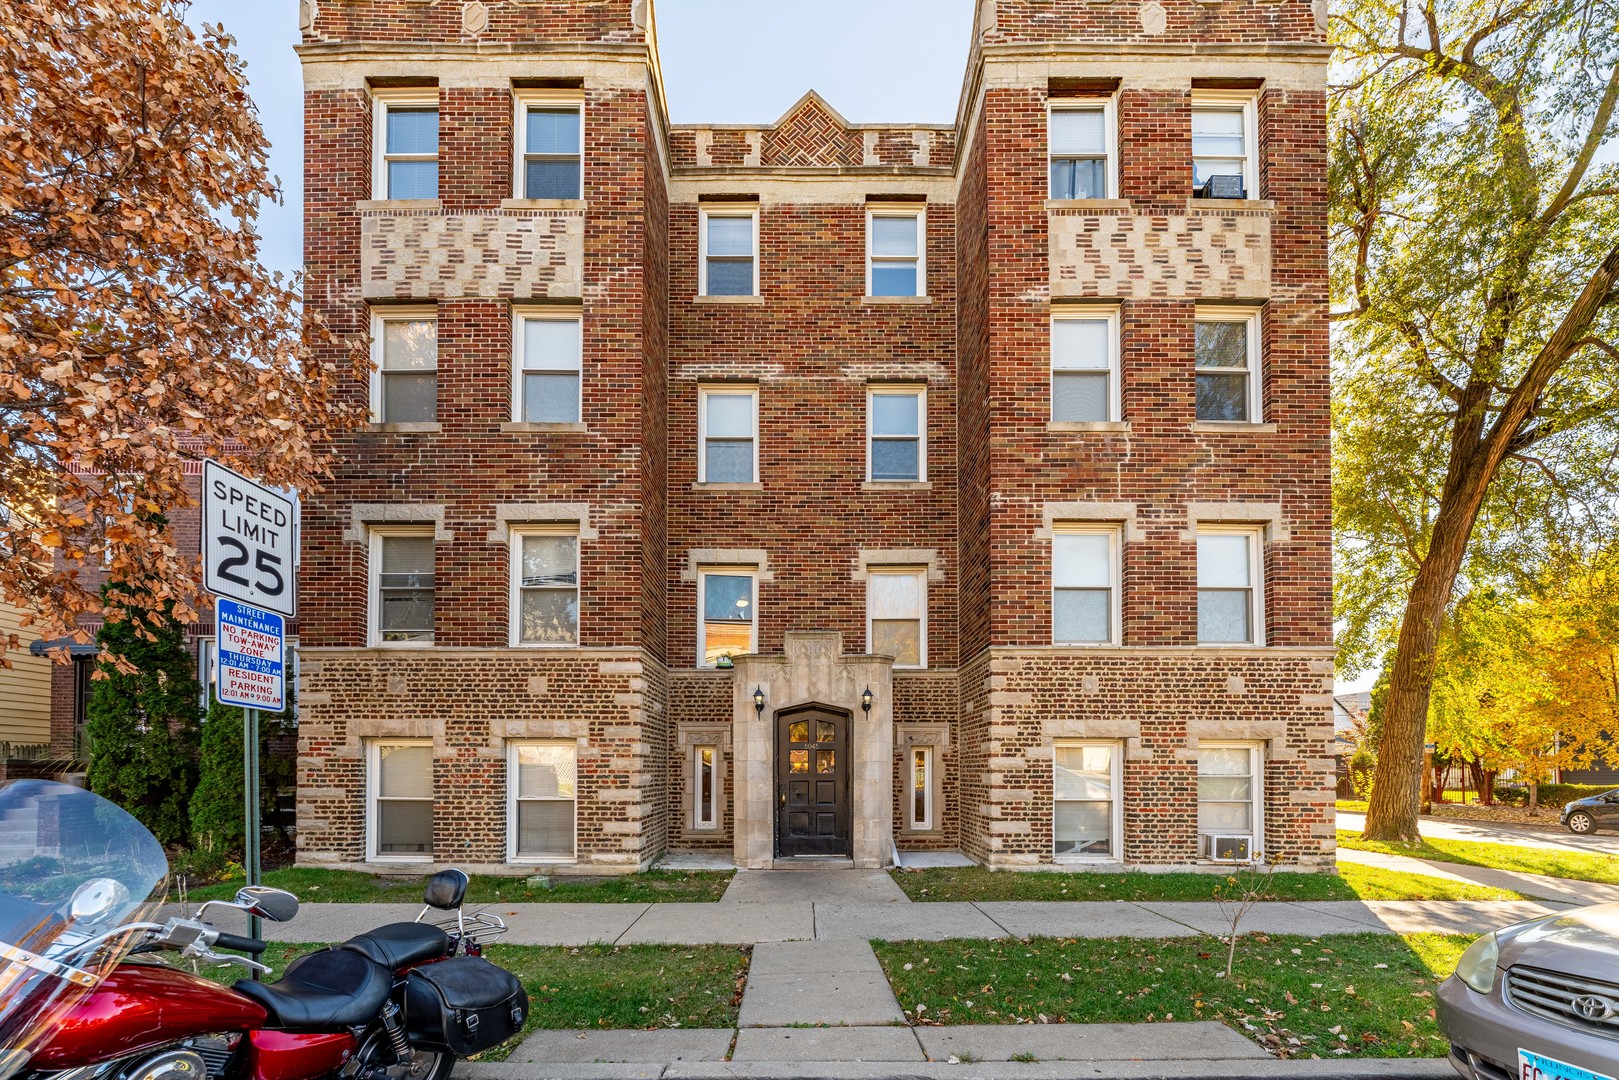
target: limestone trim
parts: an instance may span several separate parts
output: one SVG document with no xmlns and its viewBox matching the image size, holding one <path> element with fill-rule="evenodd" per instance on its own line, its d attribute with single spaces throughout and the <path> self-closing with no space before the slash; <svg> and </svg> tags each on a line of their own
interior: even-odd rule
<svg viewBox="0 0 1619 1080">
<path fill-rule="evenodd" d="M 555 503 L 537 502 L 497 504 L 495 508 L 495 527 L 488 532 L 486 538 L 489 542 L 502 544 L 510 542 L 512 526 L 540 524 L 577 524 L 580 541 L 598 539 L 599 533 L 589 522 L 590 505 L 586 503 Z"/>
<path fill-rule="evenodd" d="M 746 191 L 758 193 L 761 205 L 864 205 L 869 194 L 922 194 L 931 205 L 953 205 L 956 200 L 956 180 L 949 168 L 919 167 L 896 175 L 895 170 L 885 166 L 798 168 L 715 168 L 710 170 L 679 166 L 669 184 L 670 206 L 697 203 L 699 195 L 735 192 L 741 184 Z"/>
<path fill-rule="evenodd" d="M 1067 739 L 1118 740 L 1125 744 L 1125 761 L 1152 760 L 1152 751 L 1141 744 L 1141 721 L 1118 717 L 1066 717 L 1046 717 L 1041 723 L 1042 738 L 1037 755 L 1043 760 L 1054 757 L 1054 741 Z M 1025 753 L 1026 760 L 1035 757 L 1035 749 Z"/>
<path fill-rule="evenodd" d="M 412 525 L 432 524 L 434 531 L 434 539 L 437 544 L 454 540 L 454 533 L 445 526 L 446 509 L 443 504 L 409 503 L 356 503 L 350 505 L 349 524 L 342 537 L 344 541 L 353 544 L 368 544 L 371 526 Z"/>
<path fill-rule="evenodd" d="M 1252 742 L 1266 744 L 1264 760 L 1289 760 L 1301 757 L 1298 747 L 1289 746 L 1286 722 L 1280 720 L 1188 719 L 1184 748 L 1176 752 L 1176 758 L 1195 759 L 1201 742 Z"/>
<path fill-rule="evenodd" d="M 769 564 L 768 552 L 763 549 L 699 548 L 687 550 L 686 564 L 681 573 L 681 581 L 696 582 L 700 568 L 709 567 L 754 567 L 757 582 L 774 581 L 774 573 Z"/>
<path fill-rule="evenodd" d="M 1332 646 L 1217 646 L 1171 645 L 1112 646 L 1032 645 L 987 646 L 982 652 L 990 657 L 993 670 L 1002 670 L 994 665 L 1007 664 L 1014 670 L 1023 655 L 1046 656 L 1058 655 L 1093 658 L 1102 657 L 1135 658 L 1158 655 L 1247 661 L 1308 659 L 1314 667 L 1318 662 L 1324 670 L 1319 673 L 1330 675 L 1332 659 L 1337 654 Z M 972 661 L 969 657 L 961 667 L 966 668 Z"/>
<path fill-rule="evenodd" d="M 951 732 L 951 723 L 898 723 L 895 727 L 896 755 L 901 754 L 915 746 L 930 746 L 942 751 L 948 751 L 952 747 Z"/>
<path fill-rule="evenodd" d="M 682 790 L 685 794 L 684 804 L 679 811 L 685 815 L 686 828 L 694 832 L 714 832 L 721 831 L 724 817 L 730 810 L 724 796 L 726 789 L 726 760 L 732 751 L 732 729 L 730 724 L 704 721 L 689 721 L 676 724 L 676 746 L 679 753 Z M 705 825 L 698 820 L 695 750 L 700 746 L 716 747 L 713 784 L 717 794 L 714 821 Z"/>
<path fill-rule="evenodd" d="M 1134 502 L 1116 501 L 1076 501 L 1072 502 L 1048 502 L 1042 506 L 1042 525 L 1034 534 L 1037 540 L 1052 541 L 1058 524 L 1074 522 L 1119 524 L 1123 526 L 1124 540 L 1128 542 L 1143 540 L 1146 536 L 1137 519 L 1137 506 Z"/>
<path fill-rule="evenodd" d="M 942 582 L 945 577 L 937 549 L 860 549 L 850 579 L 858 584 L 867 582 L 871 568 L 890 568 L 894 567 L 925 568 L 928 582 Z"/>
<path fill-rule="evenodd" d="M 412 42 L 407 44 L 377 43 L 308 44 L 294 47 L 302 62 L 305 91 L 353 90 L 368 91 L 370 79 L 418 76 L 429 63 L 440 88 L 511 89 L 514 80 L 533 78 L 578 78 L 584 80 L 587 92 L 637 90 L 647 87 L 647 49 L 641 45 L 550 46 L 535 44 L 493 44 L 482 46 Z"/>
<path fill-rule="evenodd" d="M 1286 543 L 1292 538 L 1280 503 L 1258 502 L 1206 502 L 1194 501 L 1186 503 L 1187 525 L 1180 538 L 1187 542 L 1195 542 L 1199 525 L 1207 524 L 1243 524 L 1264 526 L 1264 543 Z"/>
</svg>

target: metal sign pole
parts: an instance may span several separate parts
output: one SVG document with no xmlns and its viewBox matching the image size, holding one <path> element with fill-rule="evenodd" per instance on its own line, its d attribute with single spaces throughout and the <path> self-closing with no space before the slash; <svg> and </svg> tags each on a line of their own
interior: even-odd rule
<svg viewBox="0 0 1619 1080">
<path fill-rule="evenodd" d="M 247 884 L 253 886 L 261 884 L 260 837 L 259 710 L 247 707 L 244 711 L 244 777 L 245 825 L 244 866 Z M 248 921 L 248 937 L 258 938 L 261 934 L 261 919 L 251 914 Z M 253 978 L 258 981 L 260 973 L 254 969 Z"/>
</svg>

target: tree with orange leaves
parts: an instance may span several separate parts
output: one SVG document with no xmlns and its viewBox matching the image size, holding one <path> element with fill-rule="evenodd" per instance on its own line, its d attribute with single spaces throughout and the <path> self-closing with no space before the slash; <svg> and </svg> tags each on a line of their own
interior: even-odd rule
<svg viewBox="0 0 1619 1080">
<path fill-rule="evenodd" d="M 362 343 L 342 343 L 301 312 L 295 285 L 260 265 L 254 221 L 261 201 L 280 197 L 267 168 L 266 140 L 246 88 L 243 66 L 221 26 L 195 33 L 184 23 L 186 0 L 3 0 L 0 4 L 0 599 L 32 612 L 39 637 L 90 639 L 75 627 L 80 616 L 102 614 L 154 626 L 162 610 L 193 621 L 201 598 L 198 553 L 178 545 L 167 520 L 194 500 L 183 484 L 186 464 L 207 455 L 274 486 L 309 490 L 323 475 L 333 433 L 358 419 L 339 391 L 345 380 L 365 376 Z M 134 587 L 100 595 L 84 569 L 90 566 Z M 0 664 L 21 641 L 0 638 Z"/>
</svg>

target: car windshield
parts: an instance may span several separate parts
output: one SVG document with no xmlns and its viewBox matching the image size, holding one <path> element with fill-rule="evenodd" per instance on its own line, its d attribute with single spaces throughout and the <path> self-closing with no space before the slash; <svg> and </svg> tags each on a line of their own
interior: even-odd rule
<svg viewBox="0 0 1619 1080">
<path fill-rule="evenodd" d="M 0 1080 L 21 1070 L 32 1053 L 48 1038 L 60 1017 L 86 996 L 135 944 L 135 935 L 117 933 L 121 926 L 138 921 L 160 898 L 168 867 L 162 846 L 135 818 L 117 806 L 83 789 L 41 780 L 18 780 L 0 786 Z"/>
</svg>

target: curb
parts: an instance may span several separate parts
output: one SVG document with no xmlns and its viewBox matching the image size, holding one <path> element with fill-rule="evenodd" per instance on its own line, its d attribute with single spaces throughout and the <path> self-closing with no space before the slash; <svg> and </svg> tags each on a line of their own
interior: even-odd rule
<svg viewBox="0 0 1619 1080">
<path fill-rule="evenodd" d="M 1456 1074 L 1446 1059 L 1397 1059 L 1263 1060 L 1088 1061 L 943 1063 L 863 1062 L 679 1062 L 667 1064 L 624 1064 L 466 1063 L 456 1066 L 454 1080 L 1451 1080 Z"/>
</svg>

